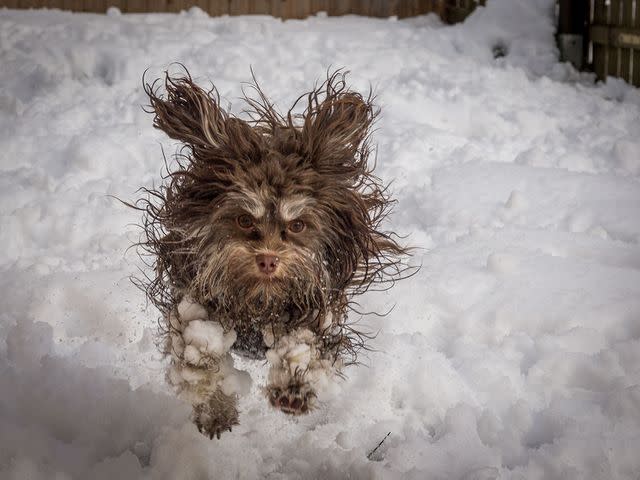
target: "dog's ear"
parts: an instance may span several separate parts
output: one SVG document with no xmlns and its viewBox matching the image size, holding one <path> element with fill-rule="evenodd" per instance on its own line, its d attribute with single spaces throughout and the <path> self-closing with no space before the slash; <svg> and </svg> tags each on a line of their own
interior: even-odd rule
<svg viewBox="0 0 640 480">
<path fill-rule="evenodd" d="M 154 114 L 154 127 L 163 131 L 170 137 L 180 141 L 192 149 L 194 157 L 201 159 L 224 157 L 224 152 L 230 152 L 240 160 L 247 157 L 252 157 L 258 147 L 258 140 L 255 133 L 245 121 L 229 115 L 220 105 L 219 96 L 215 88 L 207 92 L 194 83 L 187 71 L 186 76 L 173 78 L 166 72 L 164 84 L 166 94 L 159 94 L 158 79 L 151 84 L 145 83 L 144 87 L 150 103 L 148 112 Z"/>
<path fill-rule="evenodd" d="M 368 153 L 368 137 L 371 126 L 377 114 L 372 105 L 372 96 L 364 97 L 359 93 L 348 90 L 345 81 L 345 74 L 337 72 L 327 78 L 325 83 L 315 90 L 308 94 L 308 106 L 304 114 L 304 122 L 302 128 L 302 138 L 306 148 L 308 157 L 317 169 L 337 174 L 346 173 L 354 167 L 358 169 L 361 158 L 366 160 Z"/>
</svg>

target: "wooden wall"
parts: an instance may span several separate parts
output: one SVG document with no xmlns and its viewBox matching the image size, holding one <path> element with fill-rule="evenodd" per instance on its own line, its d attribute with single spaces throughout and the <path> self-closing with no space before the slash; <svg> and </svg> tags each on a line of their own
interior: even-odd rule
<svg viewBox="0 0 640 480">
<path fill-rule="evenodd" d="M 116 6 L 124 13 L 163 12 L 177 12 L 197 6 L 212 16 L 263 14 L 283 18 L 302 18 L 324 11 L 331 15 L 339 15 L 352 14 L 376 17 L 396 16 L 403 18 L 434 12 L 446 21 L 453 23 L 461 20 L 472 11 L 478 3 L 484 4 L 485 0 L 0 0 L 0 7 L 5 6 L 9 8 L 56 8 L 81 12 L 104 13 L 109 6 Z"/>
<path fill-rule="evenodd" d="M 599 79 L 605 80 L 608 75 L 622 78 L 636 86 L 640 86 L 640 0 L 591 0 L 589 16 L 589 41 L 591 42 L 593 67 Z"/>
</svg>

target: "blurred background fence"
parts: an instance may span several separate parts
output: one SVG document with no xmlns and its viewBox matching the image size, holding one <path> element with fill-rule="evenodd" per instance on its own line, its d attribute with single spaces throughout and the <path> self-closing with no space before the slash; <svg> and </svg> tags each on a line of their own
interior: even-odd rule
<svg viewBox="0 0 640 480">
<path fill-rule="evenodd" d="M 619 77 L 636 86 L 640 86 L 640 0 L 559 0 L 558 41 L 563 60 L 570 61 L 576 68 L 594 70 L 598 79 L 605 80 L 609 76 Z"/>
<path fill-rule="evenodd" d="M 104 13 L 108 7 L 113 6 L 118 8 L 124 13 L 163 12 L 177 12 L 196 6 L 213 16 L 226 15 L 244 15 L 259 14 L 270 15 L 284 19 L 303 18 L 323 11 L 330 15 L 339 15 L 352 14 L 376 17 L 396 16 L 402 18 L 431 13 L 436 13 L 445 21 L 452 23 L 463 20 L 478 4 L 484 4 L 486 0 L 0 0 L 0 6 L 11 8 L 55 8 L 80 12 Z"/>
<path fill-rule="evenodd" d="M 622 78 L 636 86 L 640 86 L 640 0 L 592 0 L 592 7 L 589 13 L 589 25 L 588 38 L 591 43 L 591 53 L 593 68 L 599 79 L 605 79 L 608 75 Z"/>
</svg>

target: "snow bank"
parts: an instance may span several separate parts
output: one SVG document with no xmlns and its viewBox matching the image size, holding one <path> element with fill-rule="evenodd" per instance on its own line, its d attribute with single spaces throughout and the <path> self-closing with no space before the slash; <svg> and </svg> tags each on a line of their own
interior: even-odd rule
<svg viewBox="0 0 640 480">
<path fill-rule="evenodd" d="M 640 94 L 619 80 L 596 86 L 558 61 L 553 36 L 552 0 L 492 0 L 461 25 L 446 27 L 432 16 L 406 20 L 320 17 L 284 22 L 267 17 L 209 18 L 197 9 L 178 15 L 89 15 L 47 11 L 0 11 L 0 281 L 0 479 L 165 478 L 606 479 L 637 479 L 640 469 L 640 327 Z M 225 102 L 238 111 L 241 83 L 250 79 L 249 66 L 277 104 L 286 106 L 321 77 L 330 65 L 348 67 L 354 88 L 365 89 L 372 83 L 383 111 L 377 130 L 379 176 L 390 181 L 399 201 L 389 226 L 409 236 L 421 272 L 388 292 L 371 293 L 360 299 L 363 311 L 393 311 L 384 318 L 366 317 L 363 324 L 378 334 L 363 367 L 347 369 L 348 379 L 310 415 L 293 419 L 271 409 L 262 395 L 267 365 L 235 357 L 233 365 L 252 374 L 251 392 L 240 400 L 240 426 L 219 441 L 209 441 L 189 422 L 189 409 L 174 397 L 164 380 L 165 363 L 155 343 L 156 315 L 127 278 L 144 266 L 129 247 L 138 237 L 137 216 L 110 196 L 133 200 L 139 187 L 157 183 L 162 168 L 161 145 L 170 155 L 177 147 L 151 128 L 151 119 L 142 110 L 141 74 L 147 67 L 151 78 L 175 61 L 184 62 L 199 81 L 214 80 Z M 371 458 L 366 457 L 389 431 L 390 435 Z"/>
<path fill-rule="evenodd" d="M 522 68 L 535 75 L 547 74 L 557 67 L 558 52 L 553 39 L 555 32 L 555 2 L 547 0 L 490 0 L 485 7 L 480 7 L 461 25 L 454 26 L 455 34 L 454 46 L 466 55 L 475 57 L 482 62 L 490 62 L 495 58 L 499 64 Z"/>
</svg>

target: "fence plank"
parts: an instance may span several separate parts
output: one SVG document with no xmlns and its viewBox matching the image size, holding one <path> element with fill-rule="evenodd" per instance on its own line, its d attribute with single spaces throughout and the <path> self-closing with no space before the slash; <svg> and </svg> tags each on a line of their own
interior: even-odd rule
<svg viewBox="0 0 640 480">
<path fill-rule="evenodd" d="M 633 52 L 633 69 L 631 81 L 632 84 L 640 88 L 640 50 L 636 49 Z M 635 28 L 640 28 L 640 0 L 636 0 L 635 5 L 635 17 L 634 24 Z"/>
<path fill-rule="evenodd" d="M 621 7 L 622 0 L 609 0 L 609 7 L 608 24 L 613 26 L 617 26 L 621 25 L 621 19 L 622 5 Z"/>
<path fill-rule="evenodd" d="M 282 18 L 282 17 L 284 10 L 282 4 L 282 0 L 270 0 L 270 15 L 275 17 L 278 18 Z"/>
<path fill-rule="evenodd" d="M 596 74 L 598 79 L 603 80 L 606 78 L 607 70 L 607 47 L 597 44 L 593 44 L 593 62 L 594 70 Z"/>
<path fill-rule="evenodd" d="M 388 2 L 384 0 L 372 0 L 370 6 L 370 15 L 376 17 L 385 18 L 390 16 L 389 10 L 390 11 Z"/>
<path fill-rule="evenodd" d="M 420 15 L 426 11 L 429 7 L 430 2 L 422 0 L 411 0 L 409 4 L 408 14 L 405 16 L 410 17 Z"/>
<path fill-rule="evenodd" d="M 593 10 L 593 23 L 596 24 L 603 25 L 607 23 L 607 15 L 606 0 L 593 0 L 594 7 Z"/>
<path fill-rule="evenodd" d="M 37 0 L 19 0 L 18 3 L 18 8 L 25 9 L 33 8 L 37 8 L 42 5 L 38 3 Z"/>
<path fill-rule="evenodd" d="M 268 0 L 251 0 L 249 5 L 250 13 L 253 14 L 266 15 L 270 14 L 271 10 L 271 2 Z"/>
<path fill-rule="evenodd" d="M 219 16 L 229 14 L 229 4 L 228 0 L 209 0 L 208 7 L 208 11 L 211 16 Z"/>
<path fill-rule="evenodd" d="M 303 0 L 305 1 L 301 2 L 304 7 L 304 9 L 300 11 L 304 13 L 303 18 L 306 18 L 310 16 L 315 14 L 315 10 L 313 9 L 312 0 Z"/>
<path fill-rule="evenodd" d="M 132 13 L 141 13 L 149 11 L 147 7 L 147 0 L 127 0 L 127 12 Z"/>
<path fill-rule="evenodd" d="M 634 16 L 633 7 L 633 0 L 623 0 L 622 2 L 621 25 L 627 27 L 633 27 L 634 23 L 633 14 Z"/>
<path fill-rule="evenodd" d="M 311 7 L 311 0 L 290 0 L 291 5 L 290 12 L 291 18 L 303 19 L 306 18 L 313 13 Z"/>
<path fill-rule="evenodd" d="M 607 47 L 601 44 L 593 42 L 593 67 L 598 79 L 603 80 L 606 78 L 607 70 Z M 607 9 L 605 4 L 605 0 L 594 0 L 593 17 L 593 25 L 606 25 L 607 21 Z"/>
<path fill-rule="evenodd" d="M 619 63 L 620 48 L 611 46 L 608 48 L 607 63 L 607 75 L 616 76 L 620 76 Z M 619 24 L 620 12 L 620 0 L 610 0 L 608 15 L 608 25 L 615 26 Z"/>
<path fill-rule="evenodd" d="M 147 0 L 147 5 L 148 11 L 155 12 L 162 12 L 166 11 L 167 7 L 167 0 Z"/>
<path fill-rule="evenodd" d="M 165 12 L 174 13 L 180 12 L 182 10 L 187 10 L 191 6 L 191 2 L 188 0 L 165 0 Z"/>
<path fill-rule="evenodd" d="M 631 62 L 631 58 L 633 54 L 633 50 L 629 48 L 621 48 L 619 53 L 620 59 L 620 76 L 630 82 L 632 77 Z M 626 27 L 633 27 L 633 0 L 621 0 L 621 26 Z"/>
<path fill-rule="evenodd" d="M 279 10 L 280 8 L 279 14 L 278 16 L 283 19 L 292 18 L 294 8 L 293 1 L 295 0 L 280 0 L 279 5 Z"/>
<path fill-rule="evenodd" d="M 313 10 L 314 13 L 321 12 L 328 12 L 329 6 L 329 1 L 327 0 L 312 0 L 311 6 Z"/>
<path fill-rule="evenodd" d="M 53 9 L 62 9 L 63 7 L 63 0 L 47 0 L 46 3 L 46 8 Z"/>
<path fill-rule="evenodd" d="M 249 10 L 249 0 L 229 0 L 229 15 L 240 15 L 247 14 Z"/>
<path fill-rule="evenodd" d="M 372 0 L 359 0 L 356 4 L 355 3 L 356 7 L 354 10 L 354 14 L 355 13 L 362 16 L 371 16 L 372 4 Z"/>
<path fill-rule="evenodd" d="M 414 10 L 414 2 L 411 0 L 400 0 L 398 4 L 397 13 L 398 18 L 405 18 L 410 16 Z"/>
<path fill-rule="evenodd" d="M 366 0 L 349 0 L 349 13 L 355 15 L 362 15 L 363 11 L 367 10 L 367 4 Z"/>
<path fill-rule="evenodd" d="M 329 0 L 328 5 L 328 14 L 333 16 L 337 16 L 344 15 L 351 13 L 350 8 L 350 3 L 346 0 Z"/>
<path fill-rule="evenodd" d="M 106 0 L 84 0 L 84 11 L 98 13 L 105 13 L 107 7 Z"/>
</svg>

